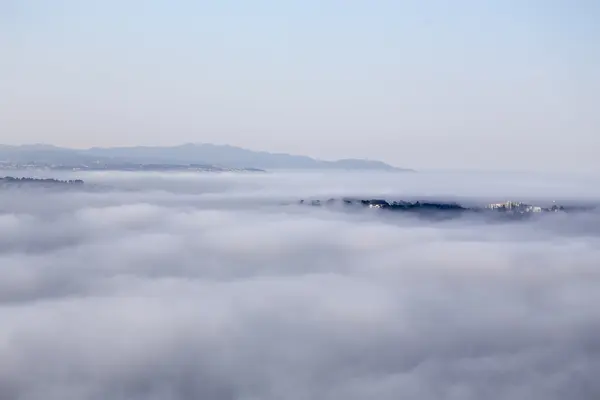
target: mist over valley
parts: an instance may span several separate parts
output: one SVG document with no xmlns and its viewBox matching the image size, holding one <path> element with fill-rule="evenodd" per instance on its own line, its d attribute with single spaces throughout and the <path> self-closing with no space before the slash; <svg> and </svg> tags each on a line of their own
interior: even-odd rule
<svg viewBox="0 0 600 400">
<path fill-rule="evenodd" d="M 511 200 L 534 202 L 565 201 L 595 203 L 600 197 L 596 176 L 578 175 L 420 173 L 416 174 L 307 172 L 255 174 L 223 173 L 73 172 L 40 171 L 37 177 L 85 181 L 73 189 L 0 188 L 0 320 L 0 398 L 13 399 L 341 399 L 453 398 L 460 399 L 592 399 L 598 396 L 600 304 L 599 294 L 600 214 L 592 209 L 575 213 L 548 213 L 532 219 L 499 223 L 466 215 L 446 221 L 365 208 L 348 211 L 297 204 L 301 198 L 359 197 L 404 199 L 423 198 L 476 203 Z"/>
</svg>

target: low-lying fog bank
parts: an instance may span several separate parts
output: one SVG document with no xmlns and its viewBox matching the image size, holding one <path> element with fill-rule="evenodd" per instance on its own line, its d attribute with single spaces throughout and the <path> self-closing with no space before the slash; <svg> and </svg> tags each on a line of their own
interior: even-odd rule
<svg viewBox="0 0 600 400">
<path fill-rule="evenodd" d="M 97 399 L 274 399 L 451 399 L 464 400 L 597 399 L 600 395 L 600 338 L 600 218 L 593 212 L 498 224 L 468 218 L 439 222 L 373 213 L 344 213 L 329 209 L 281 205 L 304 197 L 383 196 L 397 198 L 427 196 L 484 201 L 565 199 L 575 201 L 600 200 L 597 176 L 439 174 L 346 173 L 191 174 L 87 173 L 52 175 L 59 179 L 81 179 L 104 190 L 42 191 L 0 190 L 0 399 L 46 400 Z"/>
</svg>

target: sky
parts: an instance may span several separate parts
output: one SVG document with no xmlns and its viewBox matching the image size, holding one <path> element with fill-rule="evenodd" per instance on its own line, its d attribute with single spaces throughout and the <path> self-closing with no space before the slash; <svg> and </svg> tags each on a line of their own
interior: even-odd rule
<svg viewBox="0 0 600 400">
<path fill-rule="evenodd" d="M 75 0 L 0 0 L 0 142 L 7 144 L 46 143 L 72 147 L 146 145 L 173 145 L 191 142 L 230 144 L 258 150 L 303 154 L 325 159 L 353 157 L 375 159 L 410 168 L 563 170 L 600 171 L 600 125 L 600 25 L 600 3 L 591 0 L 457 1 L 260 0 L 176 1 L 107 0 L 91 2 Z"/>
</svg>

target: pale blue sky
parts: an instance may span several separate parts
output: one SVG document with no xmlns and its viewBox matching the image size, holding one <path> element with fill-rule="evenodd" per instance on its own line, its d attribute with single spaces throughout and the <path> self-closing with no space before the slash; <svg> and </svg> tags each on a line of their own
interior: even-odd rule
<svg viewBox="0 0 600 400">
<path fill-rule="evenodd" d="M 197 142 L 227 143 L 255 149 L 299 153 L 323 158 L 366 157 L 414 168 L 537 169 L 600 170 L 600 2 L 589 0 L 405 1 L 311 0 L 295 1 L 189 0 L 0 0 L 0 142 L 11 144 L 41 142 L 77 147 L 123 145 L 163 145 Z"/>
</svg>

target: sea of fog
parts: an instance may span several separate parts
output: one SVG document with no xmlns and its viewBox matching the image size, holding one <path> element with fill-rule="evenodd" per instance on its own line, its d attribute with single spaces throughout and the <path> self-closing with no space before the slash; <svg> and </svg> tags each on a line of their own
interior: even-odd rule
<svg viewBox="0 0 600 400">
<path fill-rule="evenodd" d="M 464 400 L 599 399 L 600 386 L 600 213 L 593 211 L 550 215 L 498 224 L 467 217 L 442 222 L 371 210 L 353 213 L 294 204 L 298 199 L 349 196 L 392 199 L 431 198 L 469 202 L 502 201 L 600 203 L 600 175 L 497 173 L 221 173 L 177 174 L 104 172 L 82 173 L 3 171 L 0 175 L 85 179 L 85 187 L 61 190 L 4 188 L 0 192 L 0 399 L 37 400 L 188 400 L 354 400 L 373 399 Z"/>
</svg>

